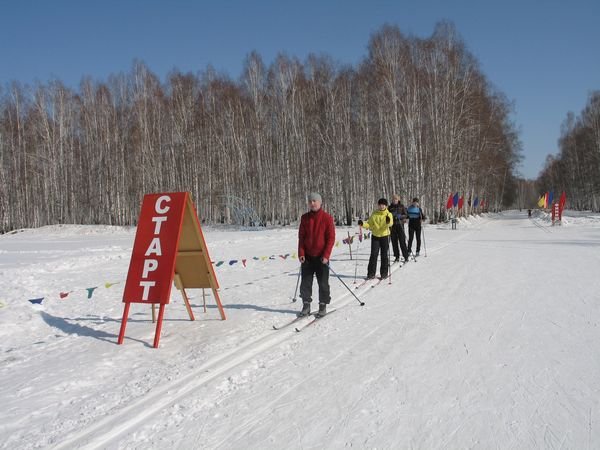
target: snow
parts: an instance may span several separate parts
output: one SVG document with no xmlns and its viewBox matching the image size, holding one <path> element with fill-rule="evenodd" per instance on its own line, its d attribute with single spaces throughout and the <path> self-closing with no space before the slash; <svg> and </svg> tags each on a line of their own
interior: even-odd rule
<svg viewBox="0 0 600 450">
<path fill-rule="evenodd" d="M 133 228 L 97 226 L 55 226 L 0 235 L 0 448 L 375 448 L 596 448 L 600 446 L 600 326 L 599 278 L 600 214 L 567 212 L 562 226 L 551 226 L 549 215 L 511 212 L 460 219 L 457 231 L 446 224 L 424 227 L 428 255 L 393 271 L 391 282 L 354 290 L 366 304 L 362 308 L 338 280 L 330 277 L 335 313 L 298 334 L 291 327 L 275 332 L 271 326 L 291 320 L 301 304 L 291 302 L 297 278 L 298 260 L 278 257 L 295 252 L 297 229 L 277 228 L 256 232 L 216 228 L 204 229 L 213 261 L 228 261 L 216 269 L 227 319 L 222 322 L 209 294 L 207 314 L 203 313 L 201 291 L 190 291 L 197 321 L 189 321 L 181 296 L 175 290 L 167 311 L 159 350 L 151 347 L 154 333 L 149 307 L 133 304 L 124 345 L 115 345 L 122 312 L 122 291 L 135 232 Z M 358 267 L 343 245 L 335 248 L 331 265 L 353 289 L 355 270 L 364 277 L 370 242 L 354 243 L 353 252 L 359 254 Z M 337 228 L 339 241 L 355 228 Z M 32 305 L 27 299 L 46 297 L 41 305 Z M 85 288 L 98 286 L 90 300 Z M 277 256 L 256 261 L 253 256 Z M 58 293 L 74 291 L 61 300 Z"/>
</svg>

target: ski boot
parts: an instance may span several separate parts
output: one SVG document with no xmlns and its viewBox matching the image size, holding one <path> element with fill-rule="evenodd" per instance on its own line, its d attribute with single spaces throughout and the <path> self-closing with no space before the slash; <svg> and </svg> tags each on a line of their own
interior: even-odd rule
<svg viewBox="0 0 600 450">
<path fill-rule="evenodd" d="M 310 315 L 311 310 L 309 302 L 304 302 L 303 305 L 302 311 L 298 313 L 298 317 L 302 317 Z"/>
<path fill-rule="evenodd" d="M 320 303 L 318 313 L 317 312 L 316 317 L 320 318 L 325 316 L 327 313 L 326 306 L 328 306 L 324 303 Z"/>
</svg>

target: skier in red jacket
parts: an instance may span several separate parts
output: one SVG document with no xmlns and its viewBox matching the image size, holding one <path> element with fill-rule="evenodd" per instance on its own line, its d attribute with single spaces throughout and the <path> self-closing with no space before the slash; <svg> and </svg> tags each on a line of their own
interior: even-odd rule
<svg viewBox="0 0 600 450">
<path fill-rule="evenodd" d="M 302 216 L 299 229 L 299 236 L 298 253 L 301 264 L 301 275 L 300 296 L 303 301 L 303 307 L 299 315 L 304 316 L 309 315 L 311 309 L 313 277 L 316 275 L 319 288 L 319 309 L 317 316 L 322 317 L 327 313 L 326 307 L 330 302 L 329 273 L 329 260 L 335 241 L 335 230 L 333 218 L 322 209 L 322 199 L 319 193 L 311 193 L 308 198 L 309 211 Z"/>
</svg>

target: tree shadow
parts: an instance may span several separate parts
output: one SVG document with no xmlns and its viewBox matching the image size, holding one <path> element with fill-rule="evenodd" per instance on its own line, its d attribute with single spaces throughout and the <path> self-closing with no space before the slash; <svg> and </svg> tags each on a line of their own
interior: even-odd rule
<svg viewBox="0 0 600 450">
<path fill-rule="evenodd" d="M 267 312 L 283 314 L 295 314 L 298 312 L 297 310 L 272 308 L 249 304 L 228 304 L 223 306 L 224 309 L 250 310 L 262 312 Z M 215 305 L 207 305 L 207 309 L 214 309 L 218 307 Z M 202 305 L 192 304 L 192 306 L 197 307 L 202 307 Z"/>
<path fill-rule="evenodd" d="M 75 334 L 79 336 L 89 337 L 117 345 L 117 334 L 109 333 L 103 331 L 94 329 L 74 322 L 83 320 L 81 318 L 71 319 L 54 316 L 42 310 L 40 314 L 43 320 L 50 326 L 60 330 L 66 334 L 73 335 Z M 147 343 L 137 339 L 130 338 L 126 338 L 143 344 L 148 347 L 152 347 Z M 117 321 L 114 319 L 110 319 L 109 321 Z"/>
</svg>

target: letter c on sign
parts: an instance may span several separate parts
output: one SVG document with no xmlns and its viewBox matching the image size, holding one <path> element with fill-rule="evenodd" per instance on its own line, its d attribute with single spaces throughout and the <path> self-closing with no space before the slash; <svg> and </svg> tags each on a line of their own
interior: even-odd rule
<svg viewBox="0 0 600 450">
<path fill-rule="evenodd" d="M 155 204 L 155 211 L 159 214 L 165 214 L 169 211 L 170 207 L 168 206 L 162 206 L 163 201 L 164 202 L 170 202 L 171 200 L 172 199 L 168 196 L 162 196 L 157 199 L 157 200 Z"/>
</svg>

